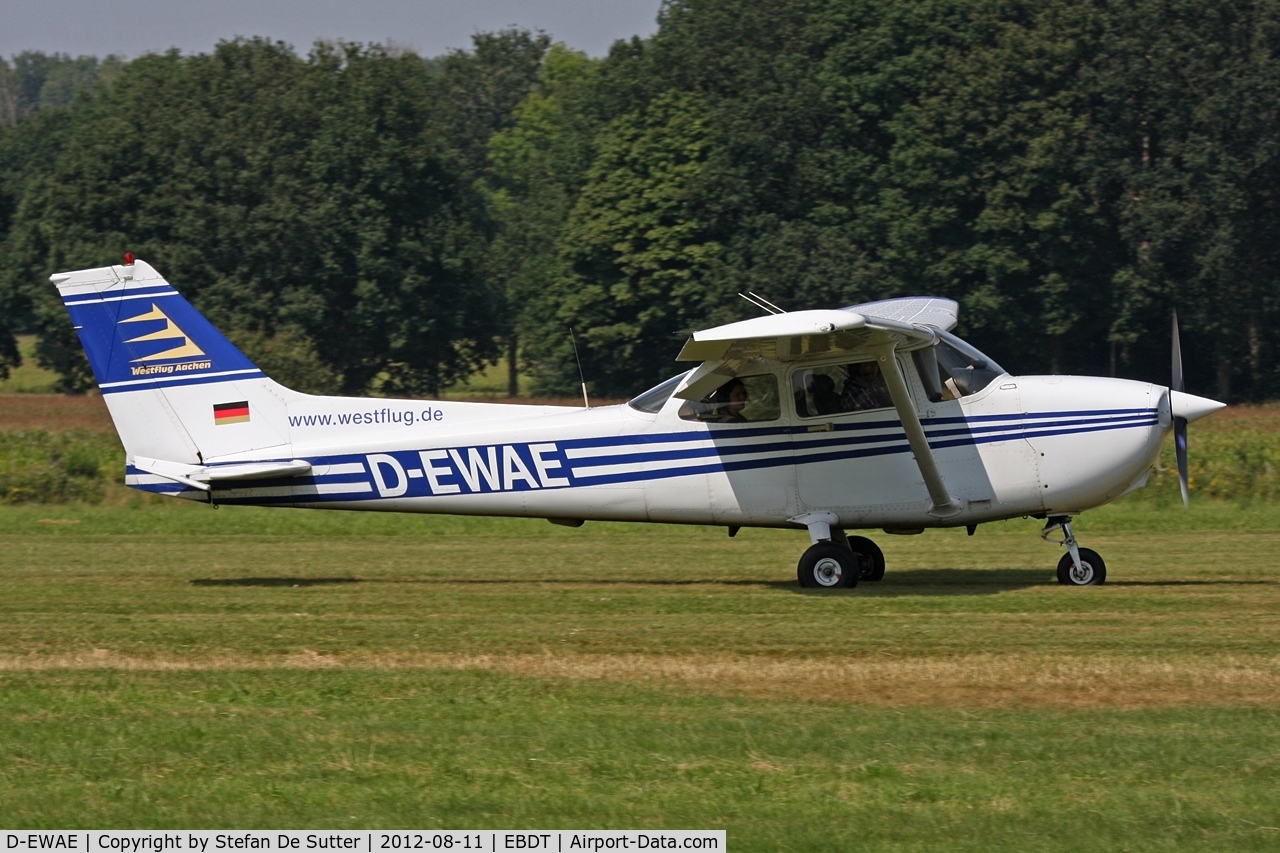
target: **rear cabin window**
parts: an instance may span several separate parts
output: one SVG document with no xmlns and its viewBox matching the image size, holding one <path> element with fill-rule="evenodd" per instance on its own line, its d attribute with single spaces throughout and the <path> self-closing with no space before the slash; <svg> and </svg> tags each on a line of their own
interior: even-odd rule
<svg viewBox="0 0 1280 853">
<path fill-rule="evenodd" d="M 797 414 L 801 417 L 817 417 L 878 409 L 893 406 L 886 383 L 874 361 L 863 361 L 854 363 L 811 368 L 796 371 L 791 377 Z"/>
<path fill-rule="evenodd" d="M 683 420 L 712 423 L 749 423 L 771 421 L 778 419 L 781 413 L 777 378 L 772 373 L 735 377 L 701 400 L 685 402 L 680 409 L 679 416 Z"/>
</svg>

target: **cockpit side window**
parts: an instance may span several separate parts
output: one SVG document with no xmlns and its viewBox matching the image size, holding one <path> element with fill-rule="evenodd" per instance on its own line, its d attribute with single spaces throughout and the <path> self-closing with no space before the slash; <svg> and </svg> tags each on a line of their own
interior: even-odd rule
<svg viewBox="0 0 1280 853">
<path fill-rule="evenodd" d="M 714 423 L 746 423 L 770 421 L 779 419 L 781 412 L 777 378 L 772 374 L 736 376 L 701 400 L 685 402 L 680 408 L 679 417 L 684 420 Z"/>
<path fill-rule="evenodd" d="M 689 373 L 685 372 L 669 379 L 641 394 L 629 401 L 628 405 L 632 408 L 642 412 L 653 414 L 658 414 L 673 394 L 679 384 Z"/>
<path fill-rule="evenodd" d="M 938 344 L 913 351 L 912 356 L 928 398 L 932 403 L 956 399 L 977 393 L 986 387 L 996 378 L 1007 373 L 1000 366 L 967 343 L 948 333 L 939 331 Z"/>
</svg>

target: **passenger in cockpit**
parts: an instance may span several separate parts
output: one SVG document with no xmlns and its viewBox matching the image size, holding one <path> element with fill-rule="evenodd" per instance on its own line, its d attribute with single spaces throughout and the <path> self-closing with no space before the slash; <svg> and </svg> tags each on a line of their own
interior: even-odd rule
<svg viewBox="0 0 1280 853">
<path fill-rule="evenodd" d="M 836 393 L 835 383 L 832 377 L 823 373 L 817 373 L 811 377 L 811 389 L 814 406 L 814 413 L 818 415 L 827 415 L 840 413 L 843 409 L 840 394 Z"/>
<path fill-rule="evenodd" d="M 858 411 L 881 408 L 888 405 L 882 379 L 877 366 L 874 362 L 862 362 L 849 365 L 849 374 L 842 390 L 841 411 Z"/>
</svg>

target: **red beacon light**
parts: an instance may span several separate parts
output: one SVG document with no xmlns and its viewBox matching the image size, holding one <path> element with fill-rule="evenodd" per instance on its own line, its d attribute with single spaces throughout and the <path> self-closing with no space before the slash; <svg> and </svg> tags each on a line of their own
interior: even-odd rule
<svg viewBox="0 0 1280 853">
<path fill-rule="evenodd" d="M 124 266 L 134 266 L 134 257 L 133 253 L 129 252 L 124 252 Z"/>
</svg>

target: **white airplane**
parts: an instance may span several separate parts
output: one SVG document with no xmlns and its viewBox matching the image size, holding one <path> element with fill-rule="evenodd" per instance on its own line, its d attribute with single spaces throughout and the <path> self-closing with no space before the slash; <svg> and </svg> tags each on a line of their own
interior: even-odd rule
<svg viewBox="0 0 1280 853">
<path fill-rule="evenodd" d="M 1047 520 L 1043 536 L 1059 532 L 1066 547 L 1056 574 L 1063 585 L 1101 584 L 1107 573 L 1099 554 L 1077 544 L 1070 518 L 1143 487 L 1167 432 L 1175 431 L 1183 495 L 1186 500 L 1186 424 L 1224 406 L 1183 392 L 1175 322 L 1173 388 L 1113 378 L 1011 375 L 949 331 L 958 321 L 955 301 L 929 297 L 889 299 L 836 310 L 782 311 L 754 296 L 767 315 L 693 333 L 677 359 L 699 364 L 623 404 L 593 408 L 316 396 L 290 391 L 263 374 L 149 265 L 126 254 L 125 264 L 53 275 L 127 453 L 126 483 L 137 489 L 211 503 L 545 518 L 574 528 L 589 519 L 727 526 L 731 538 L 741 527 L 806 528 L 812 543 L 798 562 L 800 586 L 831 590 L 883 578 L 885 558 L 873 541 L 844 531 L 871 527 L 902 535 L 943 527 L 967 527 L 1025 515 Z"/>
</svg>

